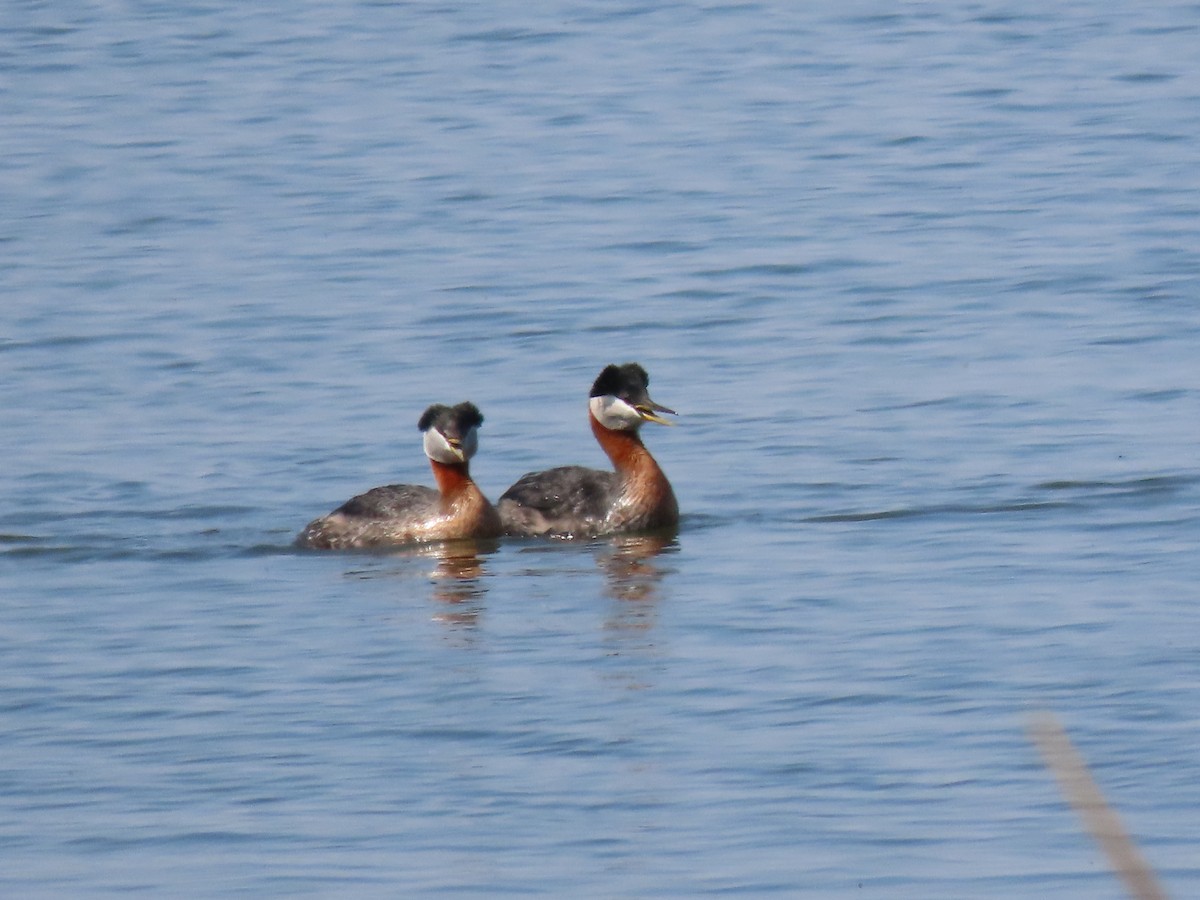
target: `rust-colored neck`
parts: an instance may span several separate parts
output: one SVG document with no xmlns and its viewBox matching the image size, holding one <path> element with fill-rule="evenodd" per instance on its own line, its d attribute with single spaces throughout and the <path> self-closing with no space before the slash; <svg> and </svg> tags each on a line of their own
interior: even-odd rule
<svg viewBox="0 0 1200 900">
<path fill-rule="evenodd" d="M 466 492 L 476 487 L 470 476 L 468 463 L 445 464 L 431 459 L 430 463 L 439 490 L 444 500 L 453 501 Z"/>
<path fill-rule="evenodd" d="M 441 463 L 431 459 L 431 465 L 441 497 L 440 503 L 442 514 L 447 518 L 440 524 L 446 526 L 443 534 L 439 534 L 437 539 L 477 538 L 494 537 L 503 532 L 499 515 L 470 476 L 468 463 L 451 464 Z"/>
<path fill-rule="evenodd" d="M 657 464 L 645 446 L 636 430 L 615 430 L 604 427 L 595 417 L 589 413 L 589 420 L 593 434 L 599 444 L 611 461 L 617 473 L 625 476 L 632 475 L 648 466 L 658 469 Z"/>
<path fill-rule="evenodd" d="M 594 436 L 611 461 L 622 483 L 620 496 L 609 513 L 608 524 L 616 529 L 663 527 L 676 524 L 678 520 L 678 507 L 670 483 L 636 431 L 612 430 L 604 427 L 593 415 L 589 417 Z"/>
</svg>

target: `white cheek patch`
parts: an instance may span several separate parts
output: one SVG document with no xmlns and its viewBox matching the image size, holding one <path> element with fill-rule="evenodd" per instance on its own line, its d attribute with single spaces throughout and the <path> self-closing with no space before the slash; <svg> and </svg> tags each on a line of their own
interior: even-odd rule
<svg viewBox="0 0 1200 900">
<path fill-rule="evenodd" d="M 642 417 L 633 406 L 612 395 L 589 398 L 589 407 L 594 417 L 605 427 L 611 430 L 628 430 L 637 428 L 643 421 Z"/>
<path fill-rule="evenodd" d="M 434 428 L 429 428 L 424 434 L 424 453 L 432 460 L 446 464 L 461 464 L 473 455 L 477 446 L 477 438 L 474 428 L 470 429 L 462 445 L 462 451 L 456 451 L 449 443 L 441 433 Z"/>
</svg>

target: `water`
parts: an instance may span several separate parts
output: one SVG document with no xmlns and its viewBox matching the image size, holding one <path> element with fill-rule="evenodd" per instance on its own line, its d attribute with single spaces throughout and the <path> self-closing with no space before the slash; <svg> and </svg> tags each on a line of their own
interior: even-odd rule
<svg viewBox="0 0 1200 900">
<path fill-rule="evenodd" d="M 1 437 L 2 754 L 0 758 L 0 889 L 19 896 L 691 896 L 1120 897 L 1120 890 L 1024 736 L 1031 712 L 1056 710 L 1169 890 L 1196 892 L 1200 479 L 1195 348 L 1200 337 L 1200 80 L 1197 5 L 671 5 L 286 3 L 233 6 L 115 2 L 8 5 L 0 35 L 0 369 L 8 398 Z M 685 521 L 674 542 L 502 543 L 466 549 L 351 556 L 294 552 L 289 540 L 305 522 L 373 484 L 430 481 L 414 423 L 427 403 L 473 399 L 487 416 L 474 474 L 490 496 L 538 465 L 603 462 L 584 424 L 586 389 L 603 363 L 634 359 L 650 369 L 654 397 L 680 411 L 680 427 L 646 434 L 678 492 Z"/>
</svg>

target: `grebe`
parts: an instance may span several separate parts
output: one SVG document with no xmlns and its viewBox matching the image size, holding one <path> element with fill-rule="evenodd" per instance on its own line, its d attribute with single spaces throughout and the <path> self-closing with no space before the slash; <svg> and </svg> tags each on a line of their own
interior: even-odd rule
<svg viewBox="0 0 1200 900">
<path fill-rule="evenodd" d="M 424 434 L 424 451 L 429 459 L 439 490 L 419 485 L 393 485 L 378 487 L 356 496 L 329 514 L 309 523 L 296 540 L 299 546 L 324 549 L 366 548 L 448 540 L 497 537 L 503 532 L 498 513 L 469 476 L 469 461 L 478 448 L 477 430 L 484 418 L 472 403 L 464 402 L 452 407 L 436 404 L 425 410 L 417 425 Z"/>
<path fill-rule="evenodd" d="M 678 505 L 671 485 L 638 434 L 643 422 L 674 424 L 657 414 L 675 412 L 651 400 L 648 394 L 648 375 L 638 363 L 606 366 L 592 385 L 589 397 L 589 416 L 592 432 L 615 468 L 615 473 L 576 466 L 560 467 L 524 475 L 503 494 L 496 505 L 508 535 L 547 535 L 563 537 L 583 537 L 622 532 L 657 530 L 678 525 Z"/>
</svg>

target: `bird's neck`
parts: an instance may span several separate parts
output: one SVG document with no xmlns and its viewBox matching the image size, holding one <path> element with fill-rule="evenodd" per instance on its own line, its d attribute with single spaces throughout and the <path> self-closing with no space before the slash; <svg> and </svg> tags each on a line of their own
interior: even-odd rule
<svg viewBox="0 0 1200 900">
<path fill-rule="evenodd" d="M 649 469 L 659 470 L 657 464 L 645 446 L 636 430 L 620 430 L 610 429 L 601 424 L 594 415 L 589 414 L 591 429 L 597 441 L 612 463 L 616 471 L 623 476 L 632 476 Z"/>
<path fill-rule="evenodd" d="M 469 466 L 465 463 L 457 463 L 449 464 L 430 459 L 431 466 L 439 491 L 444 499 L 449 500 L 457 499 L 466 493 L 477 489 L 469 473 Z"/>
<path fill-rule="evenodd" d="M 622 528 L 630 523 L 639 528 L 658 527 L 676 524 L 678 517 L 678 506 L 670 483 L 636 431 L 624 431 L 605 428 L 595 417 L 591 416 L 591 425 L 594 436 L 612 463 L 621 481 L 621 494 L 609 516 L 621 520 L 615 523 Z"/>
</svg>

